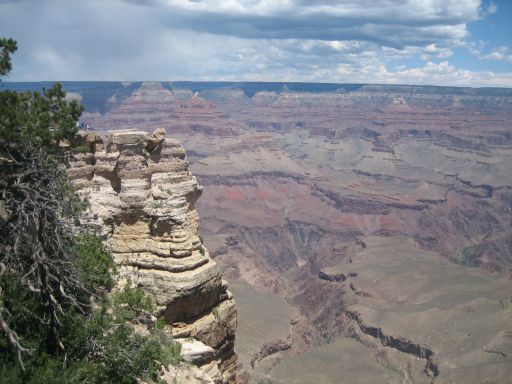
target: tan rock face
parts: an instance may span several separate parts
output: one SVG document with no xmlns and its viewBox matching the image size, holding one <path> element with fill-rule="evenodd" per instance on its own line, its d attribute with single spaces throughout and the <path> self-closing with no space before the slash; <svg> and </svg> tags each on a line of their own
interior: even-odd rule
<svg viewBox="0 0 512 384">
<path fill-rule="evenodd" d="M 109 132 L 105 143 L 97 136 L 89 133 L 77 140 L 90 148 L 90 153 L 76 154 L 68 174 L 81 193 L 87 196 L 90 205 L 85 224 L 95 229 L 104 237 L 117 265 L 121 285 L 129 281 L 150 293 L 154 298 L 158 308 L 156 315 L 165 317 L 173 334 L 180 334 L 187 328 L 186 336 L 195 338 L 215 351 L 212 361 L 208 366 L 208 370 L 221 372 L 213 381 L 226 383 L 235 381 L 236 357 L 233 350 L 236 321 L 236 307 L 215 263 L 210 257 L 198 234 L 198 215 L 194 206 L 203 189 L 189 170 L 185 151 L 178 141 L 166 138 L 164 130 L 158 130 L 151 134 L 143 131 L 127 130 Z"/>
</svg>

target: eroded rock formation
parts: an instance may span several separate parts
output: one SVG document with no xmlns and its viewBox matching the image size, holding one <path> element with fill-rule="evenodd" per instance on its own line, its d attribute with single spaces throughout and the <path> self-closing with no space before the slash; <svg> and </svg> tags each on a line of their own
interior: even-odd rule
<svg viewBox="0 0 512 384">
<path fill-rule="evenodd" d="M 169 331 L 178 339 L 193 338 L 208 352 L 202 356 L 194 356 L 193 362 L 200 366 L 215 383 L 229 383 L 235 381 L 236 357 L 234 350 L 234 342 L 236 323 L 236 307 L 226 283 L 221 279 L 219 270 L 204 246 L 198 232 L 198 214 L 193 206 L 203 189 L 189 170 L 185 151 L 178 141 L 165 137 L 165 130 L 158 130 L 151 134 L 141 131 L 125 130 L 108 133 L 106 143 L 94 133 L 86 133 L 79 137 L 82 153 L 74 155 L 75 160 L 68 172 L 71 179 L 83 195 L 87 196 L 90 206 L 85 224 L 94 228 L 103 235 L 114 257 L 121 284 L 128 282 L 144 289 L 154 297 L 157 307 L 157 316 L 165 316 Z"/>
</svg>

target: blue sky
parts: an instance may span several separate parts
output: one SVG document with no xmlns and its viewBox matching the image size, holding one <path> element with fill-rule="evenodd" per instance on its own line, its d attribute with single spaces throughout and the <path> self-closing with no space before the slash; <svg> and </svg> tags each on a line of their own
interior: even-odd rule
<svg viewBox="0 0 512 384">
<path fill-rule="evenodd" d="M 302 81 L 487 86 L 512 87 L 512 1 L 505 0 L 199 0 L 0 0 L 0 36 L 16 38 L 20 47 L 14 58 L 14 69 L 5 81 L 80 80 L 162 80 Z"/>
</svg>

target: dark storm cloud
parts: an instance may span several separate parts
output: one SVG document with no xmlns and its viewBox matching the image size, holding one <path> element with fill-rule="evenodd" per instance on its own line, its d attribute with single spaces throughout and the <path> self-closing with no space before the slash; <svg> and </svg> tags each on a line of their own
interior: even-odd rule
<svg viewBox="0 0 512 384">
<path fill-rule="evenodd" d="M 172 28 L 186 28 L 209 33 L 255 39 L 304 39 L 337 41 L 338 40 L 357 40 L 373 42 L 383 45 L 399 48 L 409 45 L 420 46 L 442 41 L 449 43 L 462 39 L 466 34 L 465 23 L 478 17 L 479 1 L 436 1 L 426 2 L 422 0 L 396 1 L 383 0 L 367 1 L 317 1 L 313 2 L 299 1 L 250 1 L 230 2 L 208 1 L 192 2 L 173 0 L 161 1 L 163 23 Z"/>
</svg>

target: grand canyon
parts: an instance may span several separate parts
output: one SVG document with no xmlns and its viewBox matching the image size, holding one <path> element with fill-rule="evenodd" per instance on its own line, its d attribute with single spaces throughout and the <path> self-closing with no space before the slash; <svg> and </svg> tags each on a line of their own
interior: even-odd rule
<svg viewBox="0 0 512 384">
<path fill-rule="evenodd" d="M 195 206 L 199 215 L 201 239 L 228 283 L 239 310 L 235 349 L 238 356 L 238 377 L 241 382 L 270 383 L 504 383 L 512 381 L 512 89 L 349 84 L 190 82 L 63 82 L 69 98 L 77 98 L 86 108 L 81 120 L 102 137 L 109 131 L 164 129 L 166 136 L 179 141 L 186 150 L 190 169 L 204 189 Z M 3 83 L 9 89 L 36 90 L 50 83 Z"/>
</svg>

